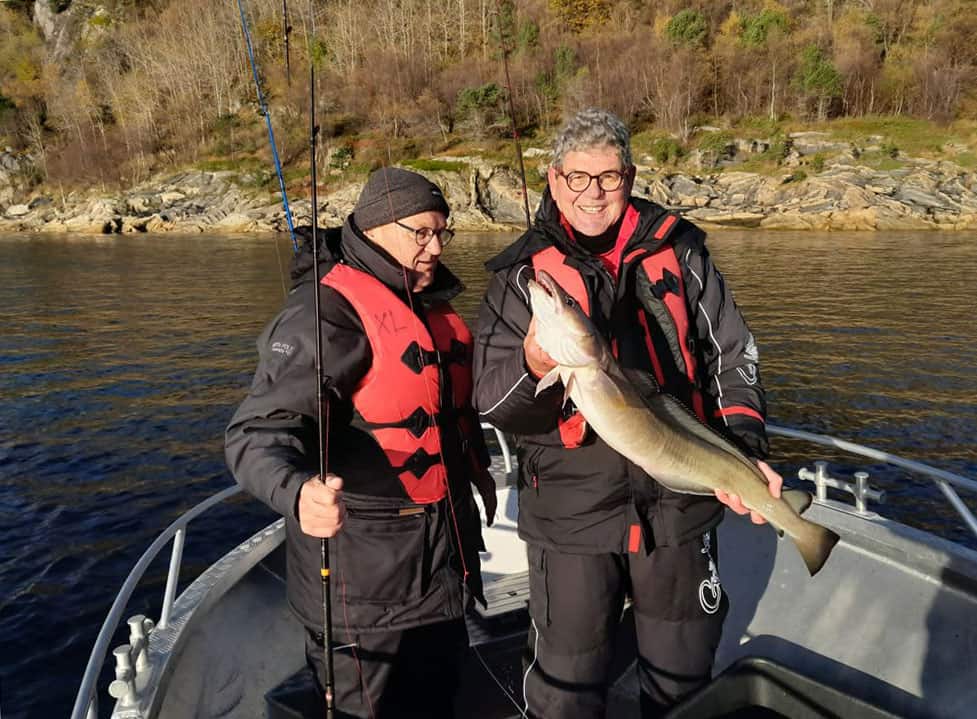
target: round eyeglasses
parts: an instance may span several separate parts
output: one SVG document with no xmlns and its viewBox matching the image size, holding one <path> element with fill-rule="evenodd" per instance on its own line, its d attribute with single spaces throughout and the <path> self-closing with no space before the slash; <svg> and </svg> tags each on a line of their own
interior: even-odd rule
<svg viewBox="0 0 977 719">
<path fill-rule="evenodd" d="M 559 173 L 565 180 L 569 189 L 574 192 L 585 192 L 596 178 L 598 186 L 603 192 L 612 192 L 621 188 L 624 180 L 624 174 L 615 170 L 607 170 L 595 176 L 583 171 L 572 171 L 568 173 Z"/>
<path fill-rule="evenodd" d="M 435 230 L 427 227 L 419 228 L 413 228 L 399 221 L 393 222 L 400 227 L 413 233 L 415 242 L 418 246 L 423 247 L 430 243 L 437 236 L 442 247 L 449 244 L 455 234 L 454 230 L 446 227 L 439 230 Z"/>
</svg>

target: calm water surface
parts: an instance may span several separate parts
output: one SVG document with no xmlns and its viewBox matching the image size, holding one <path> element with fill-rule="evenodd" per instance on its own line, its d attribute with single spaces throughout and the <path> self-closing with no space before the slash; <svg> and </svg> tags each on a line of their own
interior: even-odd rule
<svg viewBox="0 0 977 719">
<path fill-rule="evenodd" d="M 290 245 L 270 238 L 0 236 L 0 636 L 0 710 L 4 719 L 66 716 L 100 623 L 126 573 L 152 539 L 184 510 L 232 482 L 222 459 L 222 430 L 248 386 L 256 357 L 253 340 L 283 299 L 281 263 L 289 262 Z M 758 338 L 772 422 L 840 436 L 973 477 L 977 475 L 977 322 L 977 234 L 713 234 L 709 245 Z M 243 497 L 192 526 L 185 553 L 184 579 L 189 579 L 230 547 L 273 518 L 268 510 Z M 867 466 L 891 496 L 885 514 L 977 546 L 927 481 Z M 480 263 L 511 241 L 512 235 L 460 235 L 445 258 L 470 289 L 456 305 L 472 322 L 487 281 Z M 156 563 L 127 611 L 158 616 L 166 557 Z M 795 473 L 812 449 L 780 438 L 773 443 L 775 465 L 786 474 Z M 821 453 L 841 473 L 855 469 L 841 458 Z"/>
</svg>

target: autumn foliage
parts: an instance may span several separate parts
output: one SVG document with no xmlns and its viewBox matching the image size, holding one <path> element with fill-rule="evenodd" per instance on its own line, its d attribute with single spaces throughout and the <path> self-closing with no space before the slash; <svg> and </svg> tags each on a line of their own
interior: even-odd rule
<svg viewBox="0 0 977 719">
<path fill-rule="evenodd" d="M 387 153 L 436 151 L 458 141 L 503 137 L 510 133 L 506 83 L 500 59 L 507 56 L 517 128 L 521 134 L 548 133 L 566 114 L 595 103 L 617 112 L 635 127 L 657 128 L 684 142 L 697 125 L 734 123 L 744 118 L 821 120 L 842 117 L 903 115 L 943 122 L 977 115 L 974 81 L 977 64 L 977 13 L 971 0 L 647 0 L 444 0 L 335 0 L 288 4 L 287 28 L 281 0 L 244 0 L 260 76 L 286 165 L 300 166 L 306 154 L 308 67 L 314 63 L 324 139 L 382 137 Z M 35 5 L 19 0 L 0 3 L 0 143 L 31 154 L 49 180 L 134 182 L 159 169 L 201 161 L 239 163 L 260 154 L 265 139 L 236 3 L 225 0 L 116 0 L 98 8 L 77 2 L 52 3 L 48 15 L 62 32 L 60 41 L 42 35 Z M 369 139 L 357 144 L 355 158 L 369 157 Z M 333 144 L 352 154 L 353 145 L 344 139 Z"/>
</svg>

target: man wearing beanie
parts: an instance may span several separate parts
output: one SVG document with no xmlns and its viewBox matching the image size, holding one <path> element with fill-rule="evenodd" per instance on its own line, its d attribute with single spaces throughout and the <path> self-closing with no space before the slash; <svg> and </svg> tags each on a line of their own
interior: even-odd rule
<svg viewBox="0 0 977 719">
<path fill-rule="evenodd" d="M 322 716 L 324 661 L 320 567 L 320 539 L 329 537 L 336 717 L 406 718 L 453 718 L 453 700 L 468 639 L 463 614 L 472 598 L 483 602 L 478 553 L 483 547 L 472 485 L 479 489 L 491 524 L 496 505 L 494 483 L 487 470 L 489 458 L 471 402 L 472 335 L 448 302 L 463 289 L 458 279 L 440 263 L 440 254 L 454 233 L 447 226 L 449 208 L 439 188 L 418 173 L 386 167 L 372 173 L 344 226 L 320 231 L 320 266 L 313 268 L 310 231 L 301 231 L 307 243 L 292 267 L 292 288 L 281 312 L 268 325 L 258 340 L 259 362 L 250 391 L 226 429 L 227 464 L 241 486 L 285 517 L 287 544 L 287 588 L 290 607 L 305 627 L 305 653 L 316 679 L 319 707 L 307 707 L 308 716 Z M 320 292 L 324 388 L 328 404 L 324 431 L 329 470 L 324 483 L 318 475 L 314 292 Z"/>
</svg>

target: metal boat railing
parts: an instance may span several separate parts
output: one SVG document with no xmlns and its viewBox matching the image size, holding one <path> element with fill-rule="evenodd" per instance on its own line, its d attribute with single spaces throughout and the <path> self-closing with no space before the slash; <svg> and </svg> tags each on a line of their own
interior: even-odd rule
<svg viewBox="0 0 977 719">
<path fill-rule="evenodd" d="M 97 719 L 97 697 L 95 693 L 96 684 L 110 644 L 131 596 L 149 565 L 169 542 L 173 540 L 168 573 L 163 598 L 163 605 L 157 627 L 163 628 L 167 625 L 176 593 L 187 527 L 191 521 L 215 505 L 243 490 L 236 485 L 223 490 L 201 502 L 182 515 L 164 530 L 142 555 L 125 580 L 98 634 L 72 710 L 71 719 Z M 129 681 L 132 677 L 121 676 L 117 668 L 117 681 Z M 127 662 L 132 666 L 137 666 L 137 661 Z M 137 648 L 137 652 L 144 650 L 145 646 Z"/>
<path fill-rule="evenodd" d="M 176 596 L 184 543 L 189 523 L 215 505 L 243 490 L 237 486 L 231 486 L 201 502 L 185 513 L 164 530 L 142 555 L 125 580 L 99 632 L 80 685 L 70 719 L 97 719 L 96 684 L 110 644 L 131 596 L 149 565 L 169 542 L 173 540 L 169 567 L 158 628 L 167 627 Z M 977 535 L 977 519 L 956 493 L 954 487 L 977 492 L 977 481 L 888 453 L 828 436 L 768 424 L 767 431 L 771 434 L 836 448 L 852 454 L 884 462 L 929 477 L 940 489 L 968 527 Z M 129 619 L 131 628 L 130 643 L 114 650 L 117 658 L 116 682 L 131 685 L 134 670 L 144 661 L 147 642 L 142 631 L 152 629 L 152 623 L 139 617 Z M 829 477 L 825 470 L 826 463 L 817 462 L 818 471 L 801 469 L 799 477 L 815 482 L 818 499 L 825 500 L 827 487 L 847 490 L 855 496 L 856 507 L 864 513 L 866 499 L 882 500 L 882 493 L 869 489 L 866 473 L 856 473 L 856 482 L 851 484 Z M 506 473 L 512 472 L 511 454 L 504 434 L 490 425 L 482 424 L 483 429 L 494 430 L 502 454 Z M 110 690 L 115 695 L 124 690 L 120 686 L 117 691 Z"/>
<path fill-rule="evenodd" d="M 892 454 L 825 435 L 773 425 L 767 425 L 768 434 L 807 441 L 819 445 L 838 448 L 849 453 L 884 462 L 928 477 L 936 484 L 970 530 L 977 536 L 977 519 L 955 491 L 954 486 L 977 493 L 977 481 L 915 461 L 902 458 Z M 819 485 L 817 476 L 809 477 L 802 474 L 800 478 L 813 480 L 818 489 L 818 498 L 823 500 L 825 496 L 825 484 L 832 486 L 829 482 Z M 854 490 L 844 487 L 856 495 L 856 505 L 864 505 L 864 495 L 856 486 Z M 867 481 L 859 482 L 867 491 Z M 856 480 L 867 480 L 867 476 L 860 478 L 856 473 Z"/>
</svg>

